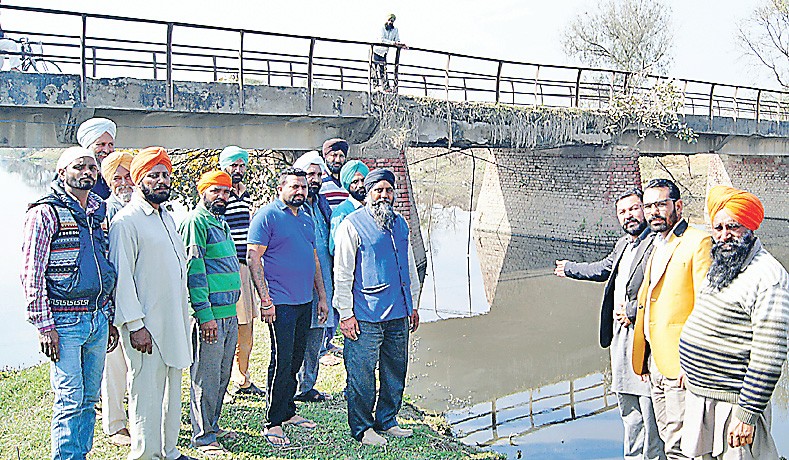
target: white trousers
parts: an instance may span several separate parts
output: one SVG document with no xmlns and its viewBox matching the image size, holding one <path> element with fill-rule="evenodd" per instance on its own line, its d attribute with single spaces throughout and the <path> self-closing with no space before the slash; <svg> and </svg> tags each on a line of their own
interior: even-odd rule
<svg viewBox="0 0 789 460">
<path fill-rule="evenodd" d="M 127 387 L 127 366 L 122 343 L 119 343 L 115 350 L 107 354 L 103 374 L 101 390 L 102 427 L 105 434 L 112 435 L 126 427 L 127 423 L 127 414 L 123 404 L 123 399 L 126 393 Z"/>
<path fill-rule="evenodd" d="M 121 334 L 127 357 L 129 388 L 129 417 L 131 440 L 131 450 L 127 460 L 175 460 L 181 455 L 176 446 L 179 434 L 181 414 L 181 381 L 183 370 L 167 366 L 162 359 L 159 349 L 154 341 L 152 354 L 143 354 L 131 347 L 128 330 L 123 327 Z"/>
</svg>

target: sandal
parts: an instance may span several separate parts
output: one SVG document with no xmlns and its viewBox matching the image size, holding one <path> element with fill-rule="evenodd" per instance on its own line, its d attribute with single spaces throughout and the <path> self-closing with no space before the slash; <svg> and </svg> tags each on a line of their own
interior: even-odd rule
<svg viewBox="0 0 789 460">
<path fill-rule="evenodd" d="M 227 450 L 218 443 L 212 443 L 207 445 L 197 446 L 196 449 L 206 456 L 210 457 L 219 456 L 224 456 L 230 452 Z"/>
<path fill-rule="evenodd" d="M 281 435 L 264 431 L 263 436 L 266 441 L 272 446 L 276 448 L 283 448 L 288 447 L 292 444 L 285 434 Z M 279 439 L 284 441 L 281 443 L 274 442 L 273 439 Z"/>
<path fill-rule="evenodd" d="M 318 426 L 315 422 L 305 418 L 301 418 L 300 420 L 293 421 L 293 419 L 288 420 L 282 423 L 282 426 L 293 426 L 310 430 L 314 429 Z"/>
<path fill-rule="evenodd" d="M 227 430 L 220 428 L 219 428 L 216 434 L 216 438 L 219 439 L 234 440 L 238 438 L 238 434 L 235 431 L 231 430 Z"/>
<path fill-rule="evenodd" d="M 305 394 L 298 395 L 294 397 L 294 401 L 307 402 L 324 402 L 331 399 L 331 395 L 323 393 L 318 391 L 313 388 Z"/>
</svg>

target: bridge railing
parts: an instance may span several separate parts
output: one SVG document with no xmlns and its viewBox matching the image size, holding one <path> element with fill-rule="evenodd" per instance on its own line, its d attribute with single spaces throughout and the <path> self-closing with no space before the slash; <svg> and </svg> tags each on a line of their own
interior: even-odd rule
<svg viewBox="0 0 789 460">
<path fill-rule="evenodd" d="M 19 6 L 1 4 L 9 38 L 25 37 L 43 44 L 41 58 L 56 62 L 64 72 L 80 75 L 82 99 L 86 98 L 85 83 L 87 78 L 108 77 L 135 77 L 164 81 L 166 105 L 173 107 L 176 81 L 221 81 L 238 86 L 239 102 L 242 109 L 249 84 L 306 88 L 307 112 L 311 111 L 314 88 L 346 89 L 373 92 L 372 49 L 377 43 L 144 19 Z M 390 46 L 388 71 L 398 93 L 459 101 L 579 108 L 605 108 L 614 94 L 627 90 L 644 91 L 669 78 L 662 76 L 637 76 L 623 71 L 512 61 L 419 48 L 402 49 Z M 683 97 L 685 114 L 765 120 L 787 120 L 789 93 L 762 88 L 674 78 L 673 82 Z M 13 24 L 23 24 L 24 28 L 15 28 Z"/>
</svg>

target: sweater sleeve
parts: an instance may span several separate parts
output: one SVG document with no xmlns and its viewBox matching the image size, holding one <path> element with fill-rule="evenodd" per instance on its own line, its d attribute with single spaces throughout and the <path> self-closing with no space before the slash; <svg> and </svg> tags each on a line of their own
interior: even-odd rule
<svg viewBox="0 0 789 460">
<path fill-rule="evenodd" d="M 735 412 L 736 417 L 747 424 L 754 425 L 758 417 L 764 410 L 769 402 L 782 371 L 783 364 L 787 357 L 787 342 L 789 338 L 789 283 L 777 282 L 761 288 L 758 293 L 751 314 L 751 320 L 753 332 L 750 356 L 743 384 L 738 397 L 738 407 Z"/>
<path fill-rule="evenodd" d="M 205 262 L 207 230 L 201 219 L 191 217 L 183 221 L 180 226 L 179 231 L 186 247 L 187 261 L 187 285 L 189 292 L 190 305 L 193 311 L 193 316 L 202 324 L 214 319 L 209 300 L 209 289 Z"/>
</svg>

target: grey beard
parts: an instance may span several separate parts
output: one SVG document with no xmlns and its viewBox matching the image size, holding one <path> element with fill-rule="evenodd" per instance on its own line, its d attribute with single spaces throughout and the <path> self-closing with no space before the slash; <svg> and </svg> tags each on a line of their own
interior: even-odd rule
<svg viewBox="0 0 789 460">
<path fill-rule="evenodd" d="M 396 215 L 393 208 L 392 204 L 385 200 L 378 200 L 378 201 L 370 205 L 370 210 L 374 220 L 379 228 L 386 230 L 392 230 Z"/>
<path fill-rule="evenodd" d="M 756 239 L 752 232 L 748 232 L 740 239 L 735 239 L 735 247 L 731 250 L 723 250 L 724 242 L 714 242 L 711 250 L 712 258 L 712 262 L 707 277 L 712 291 L 719 291 L 726 287 L 739 275 L 751 249 Z"/>
</svg>

